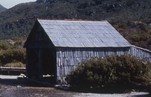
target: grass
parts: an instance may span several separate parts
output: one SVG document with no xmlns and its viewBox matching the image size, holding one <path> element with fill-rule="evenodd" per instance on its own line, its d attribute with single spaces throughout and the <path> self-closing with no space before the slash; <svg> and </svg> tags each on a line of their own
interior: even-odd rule
<svg viewBox="0 0 151 97">
<path fill-rule="evenodd" d="M 25 67 L 25 64 L 24 64 L 20 62 L 16 62 L 12 63 L 8 63 L 3 66 L 5 67 Z"/>
</svg>

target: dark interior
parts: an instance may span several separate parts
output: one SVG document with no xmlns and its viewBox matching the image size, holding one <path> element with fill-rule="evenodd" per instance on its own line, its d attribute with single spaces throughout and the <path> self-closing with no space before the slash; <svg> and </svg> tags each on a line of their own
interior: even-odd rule
<svg viewBox="0 0 151 97">
<path fill-rule="evenodd" d="M 53 78 L 53 80 L 56 76 L 56 67 L 55 52 L 52 52 L 50 48 L 41 48 L 35 49 L 35 48 L 33 49 L 27 49 L 27 65 L 26 67 L 27 71 L 27 75 L 28 77 L 34 79 L 32 78 L 37 79 L 41 79 L 45 77 Z"/>
</svg>

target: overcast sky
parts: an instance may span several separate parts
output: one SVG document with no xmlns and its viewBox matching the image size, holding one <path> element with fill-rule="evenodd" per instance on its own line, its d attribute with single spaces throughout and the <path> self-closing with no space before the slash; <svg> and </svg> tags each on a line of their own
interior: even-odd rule
<svg viewBox="0 0 151 97">
<path fill-rule="evenodd" d="M 0 4 L 5 7 L 8 8 L 10 8 L 20 3 L 31 2 L 36 1 L 37 0 L 0 0 Z"/>
</svg>

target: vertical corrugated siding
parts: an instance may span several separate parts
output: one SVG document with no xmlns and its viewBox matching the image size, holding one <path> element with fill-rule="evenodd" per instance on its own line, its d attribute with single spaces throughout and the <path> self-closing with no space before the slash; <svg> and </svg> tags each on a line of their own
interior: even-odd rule
<svg viewBox="0 0 151 97">
<path fill-rule="evenodd" d="M 92 49 L 88 48 L 86 49 L 80 48 L 82 49 L 78 48 L 77 49 L 75 48 L 58 48 L 56 53 L 57 61 L 57 77 L 59 77 L 59 79 L 63 79 L 61 78 L 68 74 L 75 69 L 78 65 L 80 63 L 83 61 L 93 58 L 105 57 L 108 56 L 115 55 L 119 55 L 128 54 L 129 52 L 129 48 L 99 48 L 101 49 L 97 48 L 98 49 L 94 48 Z"/>
<path fill-rule="evenodd" d="M 57 75 L 58 79 L 63 79 L 63 77 L 64 77 L 72 71 L 83 61 L 93 58 L 97 58 L 109 56 L 114 55 L 121 55 L 132 54 L 130 55 L 140 58 L 138 59 L 143 59 L 147 61 L 151 62 L 151 51 L 135 46 L 133 46 L 129 48 L 57 48 L 56 56 L 57 58 Z"/>
<path fill-rule="evenodd" d="M 132 46 L 131 49 L 131 53 L 130 51 L 131 55 L 132 55 L 138 58 L 151 62 L 151 51 L 150 51 L 146 49 L 141 48 L 136 46 Z"/>
</svg>

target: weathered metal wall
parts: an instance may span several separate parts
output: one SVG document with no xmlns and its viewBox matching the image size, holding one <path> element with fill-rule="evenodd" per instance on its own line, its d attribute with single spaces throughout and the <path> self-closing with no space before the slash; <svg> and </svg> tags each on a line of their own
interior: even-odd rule
<svg viewBox="0 0 151 97">
<path fill-rule="evenodd" d="M 63 79 L 64 76 L 68 74 L 75 69 L 78 65 L 80 63 L 85 60 L 91 59 L 92 58 L 96 58 L 109 56 L 114 55 L 120 55 L 129 54 L 130 50 L 130 48 L 84 48 L 86 49 L 82 48 L 58 48 L 56 53 L 57 61 L 56 59 L 57 67 L 57 78 L 59 79 Z"/>
<path fill-rule="evenodd" d="M 140 59 L 141 59 L 151 62 L 151 51 L 150 50 L 139 47 L 135 46 L 132 45 L 130 52 L 130 54 Z"/>
</svg>

